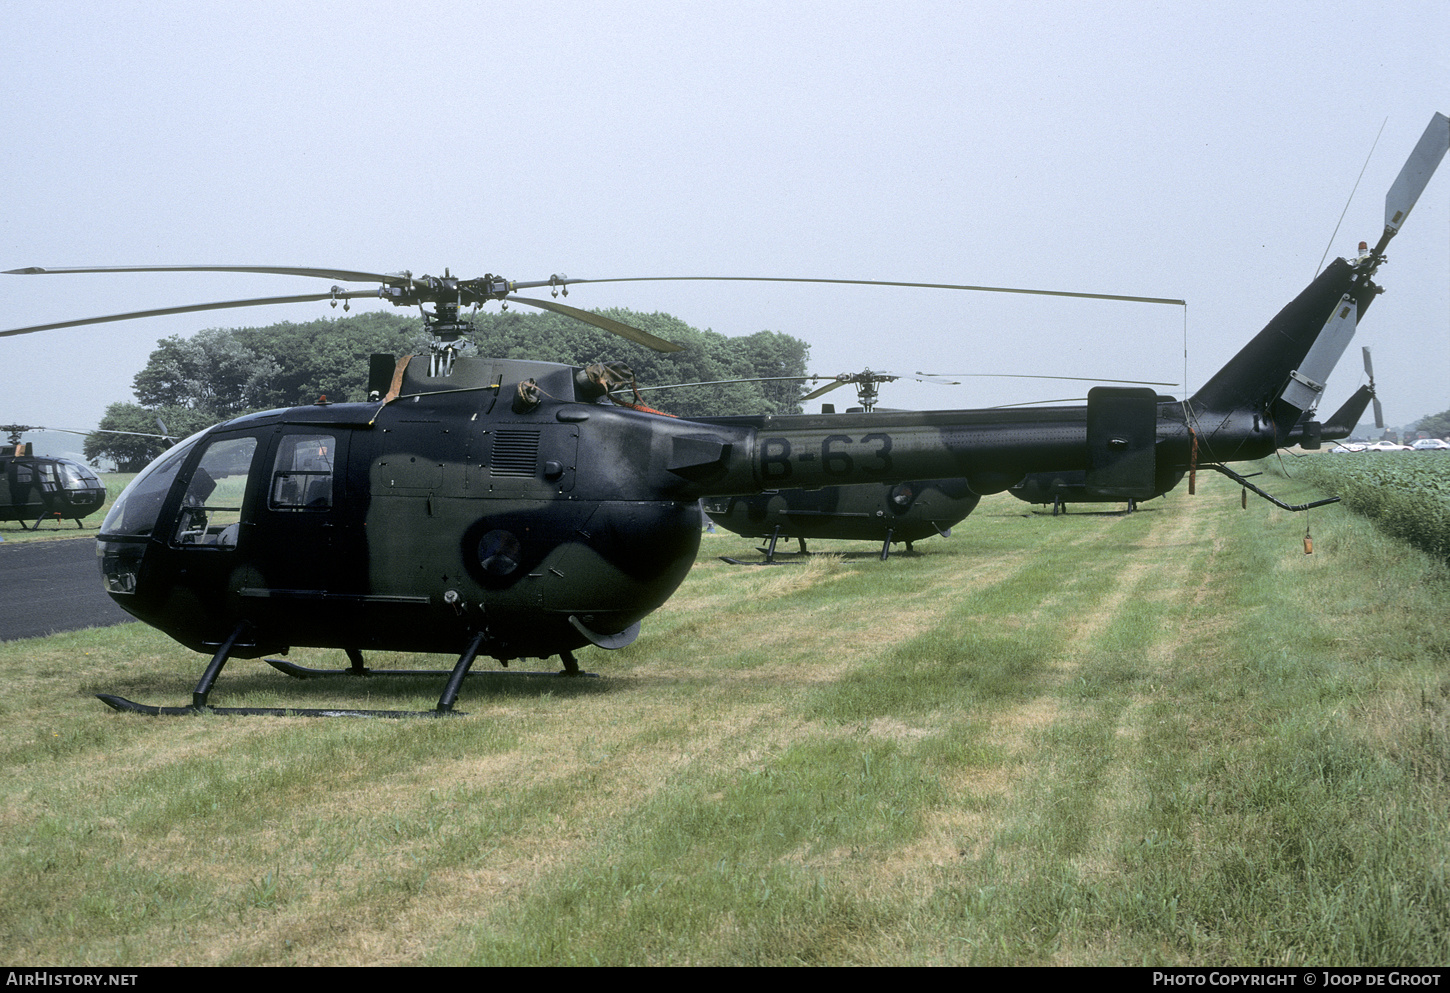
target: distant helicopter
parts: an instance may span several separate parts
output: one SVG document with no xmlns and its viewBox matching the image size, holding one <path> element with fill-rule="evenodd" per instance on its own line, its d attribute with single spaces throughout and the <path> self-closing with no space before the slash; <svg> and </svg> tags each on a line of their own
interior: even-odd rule
<svg viewBox="0 0 1450 993">
<path fill-rule="evenodd" d="M 19 522 L 22 529 L 38 529 L 46 519 L 75 521 L 77 528 L 82 527 L 81 521 L 104 506 L 107 494 L 104 484 L 94 470 L 84 464 L 65 458 L 33 455 L 31 443 L 16 441 L 0 449 L 0 520 Z"/>
<path fill-rule="evenodd" d="M 1190 399 L 1161 404 L 1152 389 L 1097 387 L 1084 405 L 1023 409 L 735 417 L 690 421 L 600 405 L 604 388 L 581 369 L 549 363 L 458 356 L 461 308 L 495 299 L 555 310 L 665 348 L 670 344 L 598 315 L 514 295 L 520 288 L 606 281 L 558 278 L 536 282 L 258 267 L 180 266 L 172 270 L 303 274 L 380 283 L 380 289 L 186 306 L 167 314 L 302 299 L 349 299 L 374 293 L 397 304 L 423 307 L 435 340 L 428 361 L 374 362 L 375 402 L 319 404 L 247 415 L 197 433 L 162 455 L 133 480 L 108 513 L 97 541 L 104 587 L 122 608 L 196 651 L 212 654 L 187 707 L 156 707 L 103 695 L 111 707 L 148 714 L 232 713 L 402 716 L 399 712 L 209 707 L 209 696 L 225 662 L 306 646 L 343 649 L 353 666 L 338 673 L 367 674 L 361 652 L 371 649 L 458 654 L 433 715 L 451 714 L 465 677 L 481 653 L 499 661 L 560 656 L 569 674 L 580 670 L 572 652 L 588 644 L 612 650 L 634 642 L 642 620 L 673 593 L 694 564 L 701 533 L 697 501 L 706 495 L 746 495 L 770 489 L 961 477 L 979 494 L 1000 492 L 1034 470 L 1086 469 L 1090 483 L 1139 497 L 1153 491 L 1159 468 L 1211 468 L 1241 480 L 1224 462 L 1258 459 L 1276 450 L 1318 398 L 1324 382 L 1379 288 L 1373 281 L 1385 251 L 1450 143 L 1450 118 L 1437 114 L 1387 200 L 1387 227 L 1374 251 L 1354 261 L 1335 260 Z M 153 314 L 144 312 L 0 332 L 0 336 Z M 18 273 L 95 271 L 26 269 Z"/>
<path fill-rule="evenodd" d="M 703 502 L 704 511 L 714 523 L 741 536 L 766 539 L 764 564 L 774 564 L 780 538 L 795 538 L 802 554 L 808 554 L 808 538 L 881 542 L 879 557 L 883 562 L 889 557 L 892 543 L 904 543 L 911 552 L 915 542 L 931 536 L 950 536 L 952 527 L 969 515 L 982 498 L 961 478 L 904 481 L 899 483 L 824 487 L 816 490 L 796 489 L 767 491 L 753 496 L 707 497 Z M 746 564 L 732 557 L 721 558 L 733 564 Z"/>
<path fill-rule="evenodd" d="M 60 457 L 34 455 L 32 444 L 19 441 L 23 433 L 47 431 L 75 434 L 105 433 L 142 434 L 138 432 L 116 431 L 85 432 L 62 428 L 9 424 L 0 426 L 0 431 L 7 434 L 9 445 L 0 449 L 0 521 L 18 521 L 22 529 L 29 530 L 26 521 L 32 521 L 35 529 L 48 518 L 58 521 L 74 520 L 78 528 L 84 527 L 81 520 L 103 507 L 108 492 L 103 481 L 92 468 L 80 462 Z M 145 435 L 171 440 L 168 435 Z"/>
</svg>

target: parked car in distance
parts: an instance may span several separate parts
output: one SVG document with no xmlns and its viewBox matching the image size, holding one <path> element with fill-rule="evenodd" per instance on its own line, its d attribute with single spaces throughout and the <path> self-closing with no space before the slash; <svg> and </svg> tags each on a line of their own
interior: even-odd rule
<svg viewBox="0 0 1450 993">
<path fill-rule="evenodd" d="M 1408 446 L 1399 445 L 1389 441 L 1381 440 L 1365 447 L 1365 451 L 1385 452 L 1390 451 L 1402 451 L 1409 450 Z"/>
<path fill-rule="evenodd" d="M 1364 451 L 1365 445 L 1361 443 L 1356 442 L 1336 445 L 1328 450 L 1332 454 L 1337 454 L 1356 453 Z"/>
<path fill-rule="evenodd" d="M 1433 438 L 1419 439 L 1411 444 L 1411 449 L 1419 451 L 1450 451 L 1450 442 L 1441 439 Z"/>
</svg>

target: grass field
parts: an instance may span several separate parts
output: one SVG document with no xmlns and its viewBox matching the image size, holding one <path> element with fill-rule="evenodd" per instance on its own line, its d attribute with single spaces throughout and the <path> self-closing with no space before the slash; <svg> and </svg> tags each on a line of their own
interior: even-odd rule
<svg viewBox="0 0 1450 993">
<path fill-rule="evenodd" d="M 184 704 L 205 661 L 139 624 L 0 645 L 7 690 L 0 707 L 0 960 L 38 964 L 1444 964 L 1450 961 L 1450 636 L 1447 570 L 1334 506 L 1309 512 L 1315 554 L 1304 554 L 1306 519 L 1240 496 L 1227 480 L 1200 478 L 1197 497 L 1179 491 L 1128 516 L 1115 507 L 1051 518 L 1005 496 L 990 498 L 948 538 L 887 561 L 819 555 L 800 565 L 728 567 L 715 554 L 755 557 L 744 540 L 707 536 L 695 570 L 629 649 L 580 656 L 603 680 L 468 682 L 457 719 L 390 721 L 202 717 L 155 719 L 112 713 L 90 695 L 105 690 L 153 703 Z M 442 680 L 346 687 L 292 682 L 256 662 L 236 662 L 221 676 L 213 703 L 431 709 Z M 1311 497 L 1303 485 L 1271 475 L 1257 481 L 1292 503 Z M 297 661 L 336 666 L 342 659 L 299 650 Z"/>
</svg>

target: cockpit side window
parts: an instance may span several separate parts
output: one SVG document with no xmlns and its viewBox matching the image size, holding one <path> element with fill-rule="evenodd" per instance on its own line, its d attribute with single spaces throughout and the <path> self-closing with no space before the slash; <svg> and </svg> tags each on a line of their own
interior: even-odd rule
<svg viewBox="0 0 1450 993">
<path fill-rule="evenodd" d="M 228 548 L 236 545 L 248 479 L 258 440 L 252 436 L 217 439 L 204 452 L 188 483 L 181 507 L 174 539 L 175 544 Z"/>
<path fill-rule="evenodd" d="M 274 464 L 269 492 L 269 509 L 281 511 L 327 511 L 333 506 L 333 484 L 336 441 L 332 434 L 287 434 L 280 439 Z"/>
</svg>

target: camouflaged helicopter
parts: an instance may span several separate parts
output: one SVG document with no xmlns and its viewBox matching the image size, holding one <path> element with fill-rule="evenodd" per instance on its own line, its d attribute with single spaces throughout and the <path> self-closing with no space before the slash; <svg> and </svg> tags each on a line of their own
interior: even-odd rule
<svg viewBox="0 0 1450 993">
<path fill-rule="evenodd" d="M 6 433 L 9 444 L 0 450 L 0 521 L 17 521 L 23 530 L 39 529 L 41 522 L 73 520 L 78 528 L 83 528 L 82 520 L 101 509 L 107 497 L 107 489 L 96 471 L 86 464 L 67 458 L 33 454 L 33 444 L 19 440 L 24 433 L 49 431 L 70 434 L 122 434 L 173 440 L 170 435 L 106 430 L 90 432 L 30 425 L 0 425 L 0 432 Z"/>
<path fill-rule="evenodd" d="M 800 555 L 809 555 L 807 539 L 863 540 L 881 543 L 880 559 L 887 560 L 892 543 L 905 542 L 910 551 L 913 542 L 932 535 L 949 535 L 951 527 L 966 517 L 981 499 L 962 479 L 933 479 L 823 487 L 812 489 L 770 489 L 748 496 L 706 496 L 700 503 L 708 521 L 736 534 L 767 540 L 762 563 L 748 563 L 726 555 L 720 558 L 731 564 L 776 564 L 776 545 L 782 537 L 798 541 Z M 795 402 L 803 404 L 849 384 L 855 387 L 860 406 L 848 412 L 872 412 L 879 398 L 879 384 L 896 381 L 904 376 L 866 369 L 858 373 L 843 373 L 833 376 L 811 375 L 723 381 L 727 382 L 783 382 L 815 385 L 827 381 Z M 647 392 L 717 385 L 721 383 L 711 382 L 639 387 L 631 382 L 636 397 Z M 950 385 L 960 384 L 934 377 L 904 377 Z M 835 415 L 834 405 L 822 404 L 822 414 Z"/>
<path fill-rule="evenodd" d="M 1160 471 L 1210 469 L 1243 480 L 1224 463 L 1261 458 L 1281 446 L 1302 417 L 1315 409 L 1325 381 L 1380 287 L 1373 281 L 1393 238 L 1450 144 L 1450 119 L 1437 114 L 1387 198 L 1385 230 L 1374 250 L 1353 261 L 1336 259 L 1191 398 L 1163 402 L 1151 388 L 1098 387 L 1084 404 L 1041 408 L 676 419 L 598 403 L 607 387 L 584 369 L 549 363 L 460 356 L 461 308 L 496 299 L 560 312 L 664 350 L 675 346 L 618 322 L 553 302 L 518 297 L 518 289 L 607 281 L 560 278 L 522 284 L 491 275 L 470 279 L 260 266 L 123 267 L 103 271 L 244 271 L 377 283 L 379 288 L 169 308 L 170 314 L 269 303 L 376 296 L 402 306 L 434 306 L 427 322 L 436 339 L 427 360 L 376 358 L 372 402 L 317 404 L 245 415 L 193 435 L 158 458 L 127 487 L 102 524 L 98 547 L 103 586 L 124 610 L 210 658 L 187 707 L 158 707 L 102 695 L 113 708 L 147 714 L 227 713 L 403 716 L 403 712 L 211 707 L 209 697 L 224 663 L 304 646 L 343 649 L 353 662 L 342 674 L 365 675 L 362 651 L 376 649 L 458 655 L 432 716 L 452 713 L 465 677 L 480 654 L 500 661 L 560 656 L 568 673 L 580 672 L 573 652 L 587 645 L 616 650 L 636 640 L 642 620 L 672 594 L 693 566 L 701 537 L 698 501 L 702 496 L 930 478 L 963 478 L 978 495 L 1003 491 L 1030 472 L 1081 468 L 1092 485 L 1136 499 L 1152 492 Z M 16 329 L 1 336 L 143 316 L 143 312 Z M 99 270 L 29 268 L 11 273 L 46 274 Z"/>
</svg>

